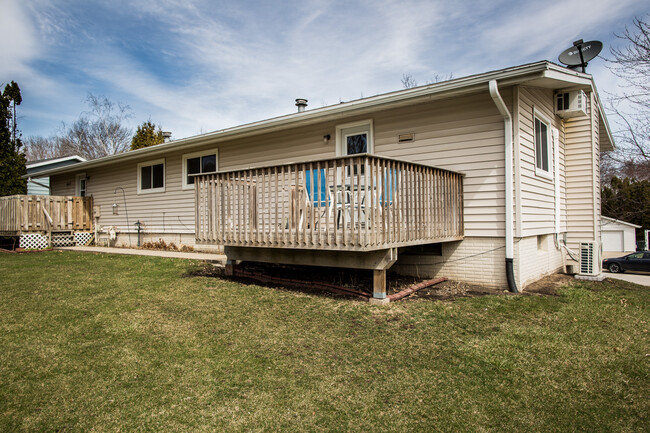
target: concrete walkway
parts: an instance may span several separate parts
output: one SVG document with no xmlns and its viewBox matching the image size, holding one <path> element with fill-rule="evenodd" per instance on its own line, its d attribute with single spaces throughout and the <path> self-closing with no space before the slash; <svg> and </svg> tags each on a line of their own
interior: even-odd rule
<svg viewBox="0 0 650 433">
<path fill-rule="evenodd" d="M 603 271 L 604 275 L 608 278 L 618 279 L 626 281 L 645 286 L 650 286 L 650 273 L 628 273 L 630 272 L 622 273 L 618 273 L 614 274 L 607 271 Z"/>
<path fill-rule="evenodd" d="M 226 263 L 226 256 L 222 254 L 197 252 L 182 252 L 170 251 L 152 250 L 125 248 L 105 247 L 61 247 L 55 249 L 62 250 L 84 252 L 104 253 L 115 254 L 135 255 L 163 257 L 189 259 L 202 260 L 224 264 Z"/>
</svg>

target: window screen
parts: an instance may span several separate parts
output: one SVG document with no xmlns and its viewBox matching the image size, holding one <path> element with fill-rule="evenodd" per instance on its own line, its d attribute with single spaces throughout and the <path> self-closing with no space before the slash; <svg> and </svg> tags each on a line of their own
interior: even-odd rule
<svg viewBox="0 0 650 433">
<path fill-rule="evenodd" d="M 140 170 L 140 189 L 144 191 L 145 190 L 155 189 L 164 187 L 164 164 L 160 163 L 162 164 L 157 164 L 145 166 L 142 166 Z"/>
<path fill-rule="evenodd" d="M 194 179 L 193 174 L 199 174 L 201 171 L 201 158 L 199 157 L 187 159 L 187 184 L 194 184 Z"/>
<path fill-rule="evenodd" d="M 216 154 L 207 155 L 191 158 L 186 159 L 187 168 L 187 176 L 186 183 L 189 185 L 194 183 L 194 177 L 190 175 L 206 173 L 211 173 L 216 172 L 217 165 Z"/>
<path fill-rule="evenodd" d="M 164 168 L 163 164 L 157 164 L 152 167 L 152 171 L 153 171 L 152 175 L 153 181 L 152 179 L 153 188 L 162 188 L 164 185 Z"/>
<path fill-rule="evenodd" d="M 536 167 L 544 171 L 549 171 L 549 157 L 548 134 L 548 126 L 540 120 L 536 118 L 535 121 L 535 132 L 536 154 Z"/>
<path fill-rule="evenodd" d="M 348 135 L 346 138 L 347 150 L 347 154 L 349 155 L 363 153 L 367 153 L 367 134 L 363 133 L 364 134 Z"/>
<path fill-rule="evenodd" d="M 152 166 L 145 166 L 141 168 L 141 189 L 143 190 L 147 189 L 151 189 L 152 184 L 151 182 L 151 178 Z"/>
</svg>

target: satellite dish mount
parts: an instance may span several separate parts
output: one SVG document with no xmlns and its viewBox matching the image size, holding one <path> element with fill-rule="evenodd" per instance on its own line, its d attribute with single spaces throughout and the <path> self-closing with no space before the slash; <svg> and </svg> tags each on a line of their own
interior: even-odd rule
<svg viewBox="0 0 650 433">
<path fill-rule="evenodd" d="M 602 43 L 599 41 L 591 41 L 585 42 L 581 39 L 574 42 L 572 47 L 569 48 L 559 55 L 558 60 L 572 69 L 577 69 L 581 68 L 583 73 L 585 73 L 588 62 L 594 58 L 599 54 L 603 47 Z"/>
</svg>

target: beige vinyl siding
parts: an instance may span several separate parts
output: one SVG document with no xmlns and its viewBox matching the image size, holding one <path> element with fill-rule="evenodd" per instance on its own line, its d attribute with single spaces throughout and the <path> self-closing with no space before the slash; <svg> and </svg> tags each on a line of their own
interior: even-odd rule
<svg viewBox="0 0 650 433">
<path fill-rule="evenodd" d="M 51 195 L 68 196 L 72 196 L 76 195 L 76 181 L 75 174 L 64 174 L 60 175 L 50 176 L 50 183 Z"/>
<path fill-rule="evenodd" d="M 576 249 L 578 241 L 587 241 L 597 239 L 598 233 L 594 223 L 599 221 L 599 193 L 598 174 L 599 153 L 597 137 L 598 126 L 598 114 L 593 108 L 593 95 L 588 93 L 588 116 L 565 120 L 566 152 L 567 193 L 567 222 L 569 247 Z"/>
<path fill-rule="evenodd" d="M 101 226 L 116 226 L 120 232 L 135 232 L 134 222 L 139 221 L 144 224 L 144 232 L 171 233 L 194 233 L 194 207 L 193 190 L 181 190 L 181 152 L 169 154 L 165 158 L 165 192 L 137 194 L 138 171 L 137 167 L 138 163 L 150 161 L 148 159 L 111 165 L 85 171 L 88 177 L 87 186 L 87 194 L 93 196 L 95 206 L 101 206 L 101 216 L 99 222 Z M 112 215 L 112 206 L 115 202 L 118 206 L 119 211 L 118 215 Z M 126 210 L 122 191 L 123 187 L 126 199 Z M 127 227 L 127 212 L 129 226 Z"/>
<path fill-rule="evenodd" d="M 246 167 L 333 156 L 333 147 L 323 146 L 323 133 L 313 128 L 277 133 L 212 145 L 208 145 L 186 151 L 177 151 L 165 154 L 165 191 L 137 194 L 138 164 L 152 160 L 159 160 L 158 156 L 139 160 L 123 162 L 84 171 L 89 178 L 87 184 L 87 194 L 93 196 L 95 205 L 101 206 L 100 226 L 116 226 L 120 233 L 136 232 L 134 222 L 141 221 L 145 233 L 155 233 L 163 235 L 173 233 L 194 233 L 195 218 L 194 207 L 194 189 L 182 190 L 182 156 L 187 153 L 191 153 L 218 148 L 218 168 L 224 170 Z M 53 176 L 53 195 L 65 190 L 67 179 L 72 179 L 72 194 L 74 194 L 74 175 Z M 112 215 L 112 206 L 115 202 L 118 206 L 119 215 Z M 122 193 L 123 187 L 126 199 L 126 210 Z"/>
<path fill-rule="evenodd" d="M 375 153 L 387 156 L 430 165 L 464 173 L 464 208 L 466 236 L 505 236 L 504 215 L 504 128 L 503 119 L 486 91 L 480 94 L 430 103 L 398 110 L 393 110 L 374 116 L 375 132 Z M 415 142 L 397 143 L 398 134 L 415 133 Z M 511 106 L 511 89 L 501 89 L 507 105 Z"/>
<path fill-rule="evenodd" d="M 594 93 L 590 93 L 591 106 L 593 107 L 592 114 L 592 121 L 593 161 L 593 185 L 594 207 L 593 211 L 594 223 L 595 239 L 601 242 L 601 199 L 600 176 L 600 119 L 599 106 L 596 100 Z"/>
<path fill-rule="evenodd" d="M 559 132 L 559 148 L 558 157 L 559 161 L 560 203 L 560 231 L 566 231 L 566 190 L 565 167 L 565 147 L 562 121 L 554 114 L 553 105 L 553 90 L 536 88 L 523 87 L 519 88 L 519 132 L 521 200 L 521 217 L 522 237 L 552 233 L 555 231 L 555 186 L 554 171 L 555 163 L 553 146 L 549 146 L 550 158 L 549 166 L 551 178 L 540 176 L 536 172 L 534 124 L 534 114 L 535 110 L 551 121 L 549 128 L 557 128 Z"/>
<path fill-rule="evenodd" d="M 182 155 L 218 147 L 218 170 L 226 170 L 331 157 L 335 157 L 335 130 L 337 125 L 354 121 L 373 119 L 376 154 L 422 163 L 465 173 L 464 187 L 465 197 L 465 236 L 504 236 L 504 190 L 503 121 L 487 92 L 480 94 L 416 105 L 365 115 L 341 118 L 339 122 L 329 121 L 318 125 L 303 127 L 194 148 L 187 152 L 177 151 L 165 155 L 165 193 L 137 194 L 137 164 L 148 159 L 118 163 L 95 169 L 84 170 L 88 176 L 88 194 L 94 196 L 95 204 L 101 206 L 100 226 L 117 226 L 122 233 L 127 230 L 126 217 L 121 190 L 115 191 L 115 187 L 123 187 L 126 194 L 130 231 L 134 232 L 134 223 L 139 220 L 144 223 L 146 233 L 188 233 L 194 230 L 194 191 L 182 189 Z M 415 142 L 397 143 L 400 133 L 415 133 Z M 53 193 L 61 188 L 60 176 L 54 176 Z M 112 215 L 112 203 L 119 205 L 119 216 Z M 510 91 L 506 89 L 502 92 L 508 104 L 511 100 Z M 332 136 L 326 144 L 322 137 L 328 133 Z"/>
</svg>

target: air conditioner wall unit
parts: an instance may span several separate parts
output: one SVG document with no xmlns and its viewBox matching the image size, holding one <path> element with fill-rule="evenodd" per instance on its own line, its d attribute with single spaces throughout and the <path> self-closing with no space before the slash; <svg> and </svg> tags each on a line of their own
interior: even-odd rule
<svg viewBox="0 0 650 433">
<path fill-rule="evenodd" d="M 565 119 L 587 116 L 587 98 L 585 92 L 581 90 L 566 92 L 560 92 L 555 94 L 555 114 Z"/>
<path fill-rule="evenodd" d="M 579 257 L 580 261 L 579 266 L 579 274 L 582 275 L 593 276 L 600 275 L 601 271 L 601 256 L 599 243 L 595 241 L 579 242 Z"/>
</svg>

